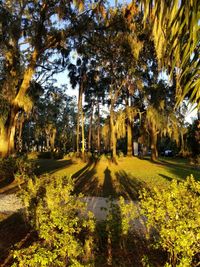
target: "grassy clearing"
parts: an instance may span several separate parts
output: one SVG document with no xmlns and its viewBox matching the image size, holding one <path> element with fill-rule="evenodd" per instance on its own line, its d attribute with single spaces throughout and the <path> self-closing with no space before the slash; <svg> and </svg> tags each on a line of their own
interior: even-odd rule
<svg viewBox="0 0 200 267">
<path fill-rule="evenodd" d="M 160 158 L 156 163 L 151 162 L 148 158 L 144 159 L 140 159 L 136 157 L 123 157 L 118 159 L 118 164 L 113 164 L 109 159 L 104 156 L 100 158 L 86 163 L 78 159 L 64 159 L 60 160 L 48 159 L 39 159 L 34 161 L 36 168 L 36 175 L 41 176 L 42 177 L 44 173 L 53 176 L 71 176 L 76 180 L 75 189 L 77 193 L 81 192 L 89 196 L 117 197 L 121 195 L 126 198 L 136 200 L 138 197 L 139 190 L 143 188 L 151 188 L 155 186 L 164 187 L 173 179 L 183 179 L 192 174 L 198 180 L 200 180 L 200 170 L 190 166 L 186 160 L 184 159 Z M 15 180 L 5 186 L 0 187 L 0 193 L 11 193 L 18 190 L 18 181 Z"/>
<path fill-rule="evenodd" d="M 200 179 L 200 171 L 191 167 L 185 159 L 177 159 L 161 158 L 158 162 L 153 163 L 148 159 L 140 159 L 135 157 L 131 158 L 126 157 L 118 159 L 118 165 L 114 164 L 103 155 L 101 158 L 96 160 L 96 161 L 85 163 L 78 159 L 74 160 L 42 160 L 36 161 L 39 166 L 38 170 L 38 174 L 48 173 L 53 176 L 67 176 L 72 175 L 76 182 L 75 186 L 75 190 L 78 194 L 81 192 L 89 196 L 98 196 L 109 197 L 107 196 L 117 197 L 121 195 L 129 199 L 137 200 L 139 191 L 143 188 L 151 188 L 155 186 L 164 187 L 173 179 L 183 179 L 192 174 L 196 179 Z"/>
</svg>

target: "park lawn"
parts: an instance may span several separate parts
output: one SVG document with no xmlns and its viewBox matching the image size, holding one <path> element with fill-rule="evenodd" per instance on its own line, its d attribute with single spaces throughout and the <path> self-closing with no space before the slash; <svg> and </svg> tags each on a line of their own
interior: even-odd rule
<svg viewBox="0 0 200 267">
<path fill-rule="evenodd" d="M 89 196 L 117 197 L 121 195 L 129 199 L 138 199 L 138 194 L 141 189 L 146 188 L 151 188 L 155 186 L 162 187 L 167 186 L 172 179 L 183 179 L 192 174 L 198 180 L 200 180 L 200 169 L 195 168 L 190 166 L 185 159 L 174 158 L 161 158 L 155 163 L 151 162 L 148 158 L 144 159 L 140 159 L 136 157 L 120 157 L 117 162 L 117 164 L 112 163 L 110 159 L 103 155 L 98 159 L 84 163 L 81 159 L 73 158 L 67 158 L 58 160 L 52 159 L 37 159 L 33 161 L 35 165 L 35 172 L 37 176 L 43 177 L 44 174 L 50 175 L 55 177 L 60 176 L 72 176 L 75 182 L 75 193 L 83 193 Z M 18 181 L 14 180 L 12 183 L 0 188 L 0 193 L 10 193 L 18 191 Z"/>
<path fill-rule="evenodd" d="M 155 186 L 160 187 L 166 187 L 172 179 L 176 179 L 181 180 L 192 174 L 196 179 L 200 180 L 200 170 L 193 168 L 183 159 L 165 159 L 163 158 L 154 163 L 147 159 L 140 159 L 136 157 L 125 157 L 119 158 L 117 164 L 110 162 L 112 161 L 103 156 L 99 159 L 85 163 L 79 159 L 57 160 L 38 160 L 37 163 L 40 167 L 38 169 L 38 174 L 47 173 L 55 177 L 58 176 L 72 176 L 75 181 L 75 193 L 83 193 L 88 196 L 117 197 L 121 195 L 128 199 L 137 200 L 139 195 L 139 191 L 144 188 L 148 188 L 150 189 Z"/>
</svg>

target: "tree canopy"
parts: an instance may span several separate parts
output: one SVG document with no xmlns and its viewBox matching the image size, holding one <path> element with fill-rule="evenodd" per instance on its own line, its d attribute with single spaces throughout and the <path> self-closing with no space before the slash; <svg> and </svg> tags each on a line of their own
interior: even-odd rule
<svg viewBox="0 0 200 267">
<path fill-rule="evenodd" d="M 120 142 L 126 142 L 128 154 L 133 155 L 133 142 L 140 142 L 141 149 L 150 146 L 153 154 L 152 159 L 157 157 L 157 143 L 166 135 L 174 140 L 179 144 L 186 132 L 180 138 L 179 131 L 185 127 L 180 115 L 185 100 L 200 106 L 199 46 L 200 42 L 199 20 L 200 8 L 197 0 L 177 1 L 153 1 L 147 0 L 133 1 L 129 4 L 111 6 L 104 1 L 80 1 L 60 0 L 48 1 L 44 0 L 32 1 L 22 0 L 9 1 L 3 0 L 0 5 L 0 54 L 1 58 L 0 75 L 0 153 L 4 158 L 20 147 L 18 143 L 22 141 L 22 148 L 31 149 L 31 142 L 22 136 L 28 130 L 34 144 L 40 139 L 30 132 L 44 126 L 43 136 L 40 140 L 40 149 L 55 150 L 57 145 L 60 149 L 70 149 L 78 151 L 80 145 L 84 154 L 86 149 L 111 150 L 114 158 Z M 63 87 L 55 85 L 53 75 L 66 70 L 69 80 Z M 73 100 L 66 95 L 66 89 L 74 87 L 79 90 L 77 110 Z M 108 115 L 101 116 L 105 109 Z"/>
</svg>

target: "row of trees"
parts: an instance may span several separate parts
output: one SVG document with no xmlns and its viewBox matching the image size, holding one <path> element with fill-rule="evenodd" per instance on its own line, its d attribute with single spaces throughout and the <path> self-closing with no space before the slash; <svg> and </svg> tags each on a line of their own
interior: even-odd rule
<svg viewBox="0 0 200 267">
<path fill-rule="evenodd" d="M 174 0 L 171 4 L 160 1 L 133 1 L 130 5 L 110 7 L 103 2 L 78 1 L 75 5 L 73 1 L 19 1 L 15 1 L 1 1 L 1 32 L 0 49 L 2 61 L 0 73 L 0 154 L 4 157 L 12 153 L 15 149 L 22 150 L 25 144 L 29 148 L 35 146 L 37 150 L 54 150 L 55 146 L 66 151 L 72 149 L 84 155 L 87 141 L 87 150 L 111 150 L 113 159 L 116 159 L 118 140 L 126 140 L 128 156 L 133 154 L 133 140 L 139 140 L 142 148 L 151 147 L 153 161 L 158 157 L 157 141 L 165 135 L 179 143 L 183 154 L 186 148 L 185 139 L 187 130 L 184 124 L 184 98 L 199 105 L 199 60 L 198 56 L 199 46 L 199 32 L 198 17 L 199 7 L 196 0 L 185 3 Z M 56 87 L 52 75 L 65 70 L 66 69 L 71 83 L 60 88 Z M 66 87 L 78 88 L 78 102 L 65 94 Z M 106 114 L 102 114 L 106 107 Z"/>
</svg>

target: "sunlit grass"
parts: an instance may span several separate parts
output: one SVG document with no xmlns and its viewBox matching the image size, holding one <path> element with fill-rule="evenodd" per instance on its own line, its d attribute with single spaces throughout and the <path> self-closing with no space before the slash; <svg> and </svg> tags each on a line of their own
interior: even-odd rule
<svg viewBox="0 0 200 267">
<path fill-rule="evenodd" d="M 38 161 L 40 173 L 46 172 L 55 177 L 58 176 L 72 176 L 75 180 L 75 190 L 78 194 L 81 192 L 89 196 L 100 196 L 109 197 L 107 196 L 117 197 L 120 195 L 124 196 L 125 198 L 138 199 L 139 191 L 143 188 L 148 188 L 150 189 L 155 186 L 162 187 L 166 187 L 172 179 L 183 179 L 192 174 L 196 179 L 200 179 L 200 171 L 189 166 L 185 160 L 179 159 L 167 159 L 163 158 L 154 164 L 148 159 L 140 159 L 136 157 L 130 158 L 126 157 L 118 159 L 118 164 L 114 164 L 104 156 L 94 162 L 85 163 L 78 159 L 69 161 L 63 160 L 56 161 L 54 160 L 40 160 Z"/>
</svg>

